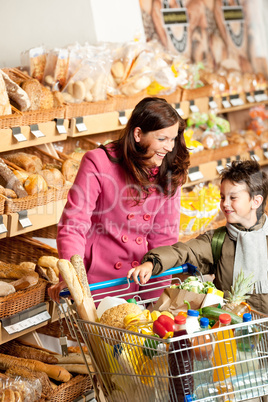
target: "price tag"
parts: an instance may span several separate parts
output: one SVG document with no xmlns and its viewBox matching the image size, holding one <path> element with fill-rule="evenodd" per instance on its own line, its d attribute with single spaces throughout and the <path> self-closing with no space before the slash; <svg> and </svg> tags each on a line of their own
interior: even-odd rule
<svg viewBox="0 0 268 402">
<path fill-rule="evenodd" d="M 198 105 L 196 105 L 191 101 L 193 103 L 190 103 L 190 110 L 194 113 L 195 113 L 199 112 L 199 108 L 196 106 Z"/>
<path fill-rule="evenodd" d="M 119 113 L 119 117 L 118 118 L 121 125 L 126 125 L 128 121 L 127 116 L 126 118 L 125 113 L 124 111 L 120 111 Z"/>
<path fill-rule="evenodd" d="M 67 132 L 64 126 L 64 119 L 55 119 L 56 123 L 56 127 L 59 134 L 66 134 Z"/>
<path fill-rule="evenodd" d="M 180 104 L 178 103 L 175 104 L 175 109 L 180 116 L 183 116 L 184 114 L 183 110 L 180 108 Z"/>
<path fill-rule="evenodd" d="M 200 172 L 198 167 L 193 167 L 195 168 L 190 168 L 189 171 L 188 176 L 191 182 L 192 181 L 196 181 L 204 178 L 203 174 Z"/>
<path fill-rule="evenodd" d="M 83 132 L 88 130 L 83 120 L 83 117 L 77 117 L 76 120 L 76 127 L 79 132 Z"/>
<path fill-rule="evenodd" d="M 7 231 L 7 229 L 3 222 L 3 217 L 4 216 L 0 215 L 0 234 L 6 233 Z"/>
<path fill-rule="evenodd" d="M 249 93 L 246 93 L 246 98 L 248 103 L 254 103 L 255 102 L 255 98 Z"/>
<path fill-rule="evenodd" d="M 230 102 L 225 98 L 222 98 L 222 104 L 224 108 L 230 108 L 231 106 Z"/>
<path fill-rule="evenodd" d="M 229 156 L 226 160 L 226 165 L 228 168 L 231 164 L 231 159 Z"/>
<path fill-rule="evenodd" d="M 10 334 L 22 331 L 33 326 L 35 326 L 50 319 L 51 317 L 47 310 L 45 302 L 38 305 L 30 308 L 14 315 L 9 317 L 1 319 L 3 328 Z"/>
<path fill-rule="evenodd" d="M 19 127 L 13 127 L 12 129 L 12 133 L 15 139 L 19 142 L 27 141 L 27 139 L 21 132 L 21 128 Z"/>
<path fill-rule="evenodd" d="M 219 106 L 217 104 L 214 100 L 213 100 L 209 101 L 210 110 L 211 109 L 215 109 Z"/>
<path fill-rule="evenodd" d="M 260 160 L 259 156 L 254 153 L 254 151 L 250 151 L 249 154 L 250 152 L 250 157 L 253 161 L 254 160 L 258 162 Z"/>
<path fill-rule="evenodd" d="M 256 102 L 266 101 L 268 99 L 266 93 L 265 95 L 264 91 L 255 91 L 254 97 L 255 97 Z"/>
<path fill-rule="evenodd" d="M 217 165 L 216 169 L 219 174 L 221 173 L 221 172 L 224 168 L 223 164 L 222 166 L 222 161 L 220 160 L 217 161 Z"/>
<path fill-rule="evenodd" d="M 19 218 L 19 222 L 23 228 L 26 228 L 32 226 L 32 224 L 30 220 L 27 215 L 27 210 L 23 210 L 18 212 Z"/>
<path fill-rule="evenodd" d="M 38 125 L 36 124 L 32 125 L 30 125 L 30 130 L 33 135 L 37 138 L 45 137 L 44 133 L 42 133 L 39 129 Z"/>
<path fill-rule="evenodd" d="M 241 98 L 237 97 L 230 97 L 230 102 L 232 105 L 233 106 L 240 106 L 244 104 L 243 100 Z"/>
</svg>

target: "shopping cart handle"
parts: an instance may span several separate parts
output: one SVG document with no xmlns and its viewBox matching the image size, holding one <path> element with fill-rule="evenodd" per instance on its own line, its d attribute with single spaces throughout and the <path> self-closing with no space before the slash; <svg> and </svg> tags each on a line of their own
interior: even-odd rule
<svg viewBox="0 0 268 402">
<path fill-rule="evenodd" d="M 160 274 L 159 275 L 151 276 L 150 280 L 151 279 L 182 273 L 188 273 L 192 275 L 193 274 L 197 271 L 197 267 L 191 264 L 187 263 L 180 266 L 171 268 Z M 129 282 L 131 283 L 135 281 L 131 280 L 130 281 L 126 278 L 117 278 L 119 279 L 115 279 L 96 283 L 92 284 L 89 285 L 90 290 L 93 291 L 116 286 L 124 285 Z M 70 295 L 70 293 L 68 289 L 63 289 L 60 293 L 60 297 L 66 297 Z"/>
</svg>

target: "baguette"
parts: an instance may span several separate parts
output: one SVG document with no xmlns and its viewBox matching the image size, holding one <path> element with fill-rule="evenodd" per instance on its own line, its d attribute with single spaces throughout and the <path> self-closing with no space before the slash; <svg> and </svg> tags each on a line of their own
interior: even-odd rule
<svg viewBox="0 0 268 402">
<path fill-rule="evenodd" d="M 83 261 L 82 257 L 80 255 L 76 254 L 77 255 L 73 255 L 70 260 L 75 269 L 77 274 L 88 297 L 91 297 L 91 293 L 89 287 L 86 271 Z"/>
<path fill-rule="evenodd" d="M 57 363 L 61 365 L 64 364 L 84 364 L 84 359 L 81 353 L 71 353 L 66 356 L 58 355 L 55 356 L 56 360 L 57 358 Z M 92 364 L 91 359 L 89 355 L 85 355 L 86 360 L 89 365 Z"/>
<path fill-rule="evenodd" d="M 69 289 L 74 301 L 75 301 L 78 314 L 83 320 L 91 321 L 96 322 L 97 318 L 96 308 L 93 300 L 91 296 L 89 297 L 80 280 L 71 262 L 67 260 L 63 259 L 59 259 L 57 264 L 60 273 L 63 279 L 67 285 Z"/>
<path fill-rule="evenodd" d="M 49 364 L 58 364 L 59 362 L 57 358 L 53 355 L 50 355 L 49 353 L 29 346 L 23 345 L 15 340 L 13 340 L 3 345 L 2 348 L 3 353 L 13 356 L 28 359 L 36 360 Z"/>
<path fill-rule="evenodd" d="M 25 367 L 33 371 L 42 372 L 46 373 L 49 377 L 56 380 L 56 381 L 67 382 L 72 378 L 72 375 L 64 368 L 60 366 L 56 365 L 50 365 L 36 360 L 20 358 L 12 356 L 8 356 L 4 354 L 0 353 L 0 369 L 4 371 L 10 369 L 8 368 L 16 366 Z"/>
<path fill-rule="evenodd" d="M 63 363 L 65 364 L 61 364 L 61 367 L 63 367 L 67 370 L 73 373 L 79 374 L 83 374 L 87 375 L 89 374 L 87 368 L 85 364 L 69 364 Z M 93 372 L 93 366 L 91 365 L 89 365 L 89 369 Z"/>
</svg>

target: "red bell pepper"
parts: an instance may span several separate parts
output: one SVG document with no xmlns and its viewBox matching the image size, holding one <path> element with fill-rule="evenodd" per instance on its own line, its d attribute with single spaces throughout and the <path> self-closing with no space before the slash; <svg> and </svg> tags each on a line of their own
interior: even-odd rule
<svg viewBox="0 0 268 402">
<path fill-rule="evenodd" d="M 156 319 L 153 323 L 153 332 L 158 335 L 162 338 L 169 332 L 174 332 L 174 321 L 171 317 L 164 315 L 160 315 L 157 320 Z"/>
</svg>

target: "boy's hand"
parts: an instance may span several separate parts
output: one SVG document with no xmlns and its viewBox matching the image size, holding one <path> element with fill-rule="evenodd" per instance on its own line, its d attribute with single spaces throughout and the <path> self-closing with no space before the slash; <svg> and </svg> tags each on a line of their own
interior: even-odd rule
<svg viewBox="0 0 268 402">
<path fill-rule="evenodd" d="M 139 283 L 143 284 L 147 283 L 150 278 L 152 274 L 153 268 L 153 263 L 150 261 L 148 261 L 144 263 L 135 268 L 133 268 L 128 271 L 127 278 L 131 279 L 132 278 L 136 284 L 140 284 Z M 138 275 L 139 276 L 139 282 L 138 280 Z"/>
</svg>

